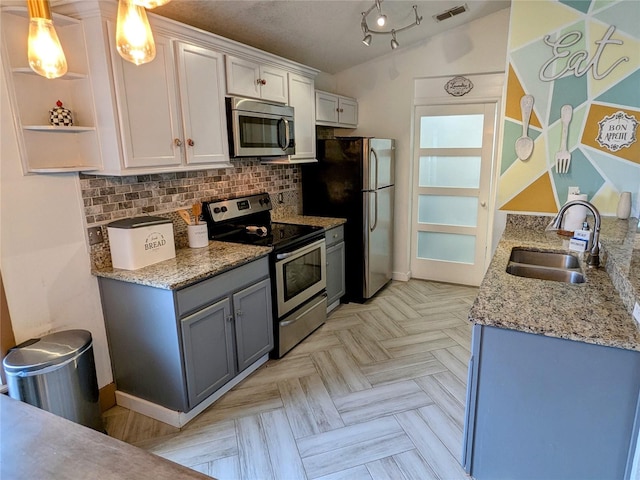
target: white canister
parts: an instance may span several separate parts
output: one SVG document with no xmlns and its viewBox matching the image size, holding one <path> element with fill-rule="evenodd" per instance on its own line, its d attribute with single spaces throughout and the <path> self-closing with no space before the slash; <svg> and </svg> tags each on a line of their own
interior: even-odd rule
<svg viewBox="0 0 640 480">
<path fill-rule="evenodd" d="M 188 241 L 189 247 L 194 248 L 200 248 L 208 246 L 208 231 L 206 222 L 197 224 L 187 225 Z"/>
<path fill-rule="evenodd" d="M 573 232 L 582 228 L 582 225 L 586 218 L 588 210 L 587 207 L 580 205 L 575 205 L 568 209 L 564 216 L 562 228 L 567 231 Z M 575 200 L 580 200 L 587 201 L 587 194 L 569 194 L 567 201 L 568 202 Z"/>
<path fill-rule="evenodd" d="M 631 192 L 625 191 L 620 194 L 619 200 L 617 208 L 617 217 L 620 219 L 628 219 L 630 215 L 631 211 Z"/>
</svg>

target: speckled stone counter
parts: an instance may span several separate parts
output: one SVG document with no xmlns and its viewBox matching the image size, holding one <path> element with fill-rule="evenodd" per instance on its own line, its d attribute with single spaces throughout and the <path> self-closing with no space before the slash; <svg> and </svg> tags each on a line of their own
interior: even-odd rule
<svg viewBox="0 0 640 480">
<path fill-rule="evenodd" d="M 91 272 L 96 276 L 170 290 L 178 289 L 265 256 L 271 252 L 272 248 L 215 241 L 210 241 L 208 247 L 194 249 L 190 248 L 184 248 L 176 250 L 176 257 L 172 259 L 161 262 L 136 270 L 127 270 L 110 268 L 96 269 Z"/>
<path fill-rule="evenodd" d="M 581 258 L 586 281 L 581 284 L 572 284 L 519 277 L 507 273 L 506 269 L 513 246 L 552 251 L 567 251 L 567 240 L 554 234 L 545 234 L 545 228 L 552 218 L 509 215 L 505 231 L 481 285 L 476 299 L 469 313 L 469 319 L 475 323 L 607 346 L 640 351 L 640 329 L 632 318 L 631 311 L 626 304 L 638 297 L 638 266 L 640 262 L 636 230 L 637 219 L 625 221 L 610 217 L 603 218 L 600 240 L 604 254 L 601 263 L 606 264 L 606 268 L 588 269 Z M 616 287 L 625 289 L 619 292 Z"/>
<path fill-rule="evenodd" d="M 346 223 L 346 219 L 342 218 L 296 215 L 289 215 L 278 218 L 273 218 L 273 221 L 283 223 L 307 225 L 323 227 L 326 230 L 339 226 Z"/>
</svg>

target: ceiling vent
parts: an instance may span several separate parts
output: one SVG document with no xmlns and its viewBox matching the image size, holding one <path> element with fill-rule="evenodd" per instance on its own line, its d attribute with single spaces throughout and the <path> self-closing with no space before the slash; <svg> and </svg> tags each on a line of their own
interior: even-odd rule
<svg viewBox="0 0 640 480">
<path fill-rule="evenodd" d="M 445 20 L 465 12 L 469 10 L 467 4 L 463 4 L 463 5 L 452 8 L 440 14 L 432 16 L 438 22 Z"/>
</svg>

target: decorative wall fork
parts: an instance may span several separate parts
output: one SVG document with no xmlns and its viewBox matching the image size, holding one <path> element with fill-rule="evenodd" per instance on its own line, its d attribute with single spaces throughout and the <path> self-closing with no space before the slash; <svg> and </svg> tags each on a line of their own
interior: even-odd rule
<svg viewBox="0 0 640 480">
<path fill-rule="evenodd" d="M 561 115 L 562 131 L 561 136 L 560 149 L 556 154 L 555 158 L 556 164 L 555 163 L 556 173 L 568 173 L 571 159 L 571 154 L 567 148 L 568 126 L 572 118 L 572 105 L 564 105 L 561 109 Z"/>
</svg>

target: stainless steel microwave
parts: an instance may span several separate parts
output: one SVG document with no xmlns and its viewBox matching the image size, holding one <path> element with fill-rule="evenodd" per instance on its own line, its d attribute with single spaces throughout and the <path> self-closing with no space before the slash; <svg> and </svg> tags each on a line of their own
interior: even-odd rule
<svg viewBox="0 0 640 480">
<path fill-rule="evenodd" d="M 286 105 L 268 103 L 256 100 L 236 97 L 228 97 L 226 103 L 230 151 L 231 157 L 258 157 L 291 155 L 295 153 L 295 139 L 294 108 Z"/>
</svg>

